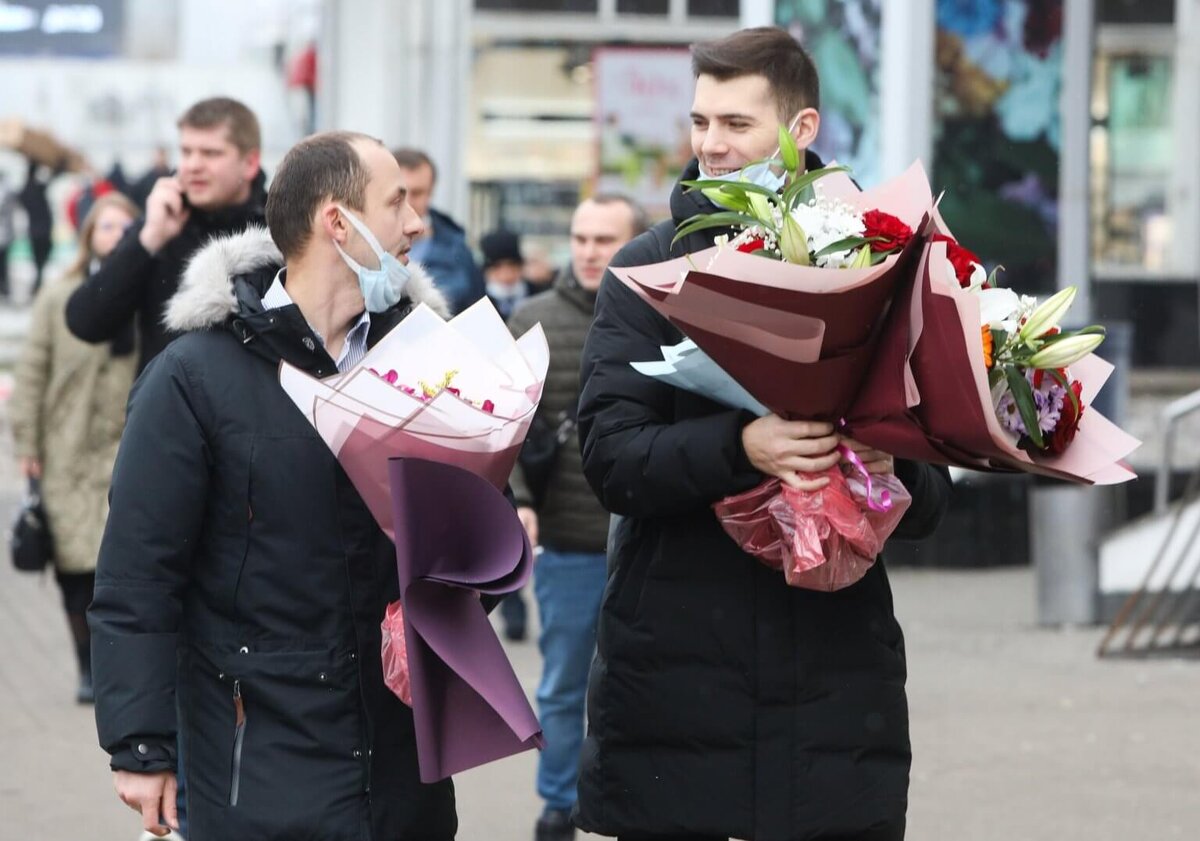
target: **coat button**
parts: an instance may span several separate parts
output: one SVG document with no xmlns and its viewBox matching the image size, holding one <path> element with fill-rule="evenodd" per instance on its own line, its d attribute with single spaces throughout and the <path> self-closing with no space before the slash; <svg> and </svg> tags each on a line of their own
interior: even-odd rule
<svg viewBox="0 0 1200 841">
<path fill-rule="evenodd" d="M 223 682 L 224 680 L 225 682 L 226 677 L 225 673 L 220 673 L 218 676 L 218 680 Z"/>
<path fill-rule="evenodd" d="M 326 682 L 328 679 L 327 673 L 321 672 L 318 676 L 319 681 Z"/>
<path fill-rule="evenodd" d="M 244 645 L 239 648 L 239 653 L 242 654 L 248 654 L 250 650 L 247 646 Z"/>
<path fill-rule="evenodd" d="M 361 750 L 356 748 L 352 752 L 353 758 L 357 759 L 361 758 L 363 754 Z"/>
<path fill-rule="evenodd" d="M 142 755 L 146 755 L 149 753 L 149 749 L 146 744 L 142 743 L 137 746 L 137 752 Z"/>
<path fill-rule="evenodd" d="M 357 652 L 354 652 L 350 653 L 349 658 L 351 662 L 356 662 L 358 658 Z"/>
</svg>

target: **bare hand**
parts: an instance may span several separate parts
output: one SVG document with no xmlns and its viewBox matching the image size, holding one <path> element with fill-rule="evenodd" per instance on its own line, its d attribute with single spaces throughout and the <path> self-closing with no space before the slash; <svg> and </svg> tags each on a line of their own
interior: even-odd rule
<svg viewBox="0 0 1200 841">
<path fill-rule="evenodd" d="M 42 475 L 42 465 L 39 459 L 28 457 L 21 457 L 19 460 L 19 471 L 26 479 L 40 479 Z"/>
<path fill-rule="evenodd" d="M 840 441 L 831 424 L 805 421 L 786 421 L 772 413 L 752 422 L 742 430 L 742 444 L 751 463 L 763 473 L 780 479 L 794 489 L 808 491 L 820 490 L 829 483 L 828 477 L 816 476 L 839 463 L 841 457 L 836 448 Z"/>
<path fill-rule="evenodd" d="M 142 814 L 144 830 L 156 836 L 166 836 L 170 830 L 179 828 L 177 816 L 177 783 L 175 774 L 169 771 L 150 773 L 141 773 L 119 770 L 114 772 L 114 785 L 119 797 L 126 805 Z"/>
<path fill-rule="evenodd" d="M 518 517 L 528 537 L 531 546 L 537 546 L 539 538 L 538 523 L 538 519 L 535 509 L 528 507 L 517 507 L 517 513 Z"/>
<path fill-rule="evenodd" d="M 145 223 L 139 235 L 140 242 L 149 253 L 155 254 L 167 243 L 179 235 L 190 216 L 190 212 L 185 205 L 185 198 L 182 184 L 177 177 L 168 176 L 158 179 L 147 199 Z"/>
<path fill-rule="evenodd" d="M 868 472 L 872 474 L 889 474 L 894 473 L 894 458 L 890 455 L 849 438 L 843 438 L 842 442 L 856 453 L 863 462 Z M 843 458 L 843 464 L 849 461 Z"/>
</svg>

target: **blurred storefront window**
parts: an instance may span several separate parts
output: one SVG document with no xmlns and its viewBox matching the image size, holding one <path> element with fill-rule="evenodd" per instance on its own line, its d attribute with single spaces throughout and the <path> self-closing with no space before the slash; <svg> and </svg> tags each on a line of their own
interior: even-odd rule
<svg viewBox="0 0 1200 841">
<path fill-rule="evenodd" d="M 1092 185 L 1092 252 L 1095 269 L 1100 273 L 1127 273 L 1131 270 L 1159 275 L 1169 274 L 1172 268 L 1169 256 L 1173 226 L 1168 200 L 1175 159 L 1172 138 L 1172 110 L 1173 62 L 1171 56 L 1142 51 L 1099 54 L 1095 63 L 1092 112 L 1094 124 L 1091 134 Z"/>
</svg>

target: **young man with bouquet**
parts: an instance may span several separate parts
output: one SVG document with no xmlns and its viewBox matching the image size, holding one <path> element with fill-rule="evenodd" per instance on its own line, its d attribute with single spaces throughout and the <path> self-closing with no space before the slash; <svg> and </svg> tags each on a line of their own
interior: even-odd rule
<svg viewBox="0 0 1200 841">
<path fill-rule="evenodd" d="M 423 302 L 447 316 L 444 299 L 405 256 L 421 229 L 396 160 L 380 142 L 362 135 L 332 131 L 305 139 L 286 155 L 267 195 L 267 226 L 213 242 L 194 257 L 166 314 L 168 328 L 182 334 L 155 358 L 132 391 L 126 432 L 114 474 L 109 518 L 100 554 L 95 598 L 91 610 L 99 742 L 110 755 L 118 796 L 141 814 L 145 829 L 162 836 L 173 823 L 177 733 L 182 737 L 189 790 L 189 839 L 453 839 L 457 825 L 452 782 L 420 783 L 412 713 L 383 683 L 380 624 L 386 605 L 398 598 L 396 551 L 329 448 L 279 384 L 281 360 L 319 378 L 348 370 L 416 305 Z"/>
<path fill-rule="evenodd" d="M 840 438 L 830 424 L 755 415 L 725 407 L 636 372 L 629 363 L 654 358 L 684 336 L 610 274 L 602 285 L 583 358 L 579 421 L 585 474 L 607 509 L 623 516 L 613 540 L 589 693 L 589 733 L 583 749 L 576 823 L 585 830 L 626 839 L 753 839 L 757 841 L 892 841 L 903 838 L 910 759 L 903 642 L 883 564 L 876 563 L 859 583 L 833 593 L 794 588 L 726 537 L 711 505 L 775 476 L 795 488 L 820 491 L 828 479 L 809 479 L 841 461 Z M 802 151 L 814 141 L 820 127 L 818 79 L 810 59 L 785 31 L 762 27 L 694 46 L 693 160 L 681 178 L 745 179 L 775 191 L 783 176 L 767 166 L 749 166 L 777 150 L 779 124 L 787 125 Z M 932 532 L 946 507 L 950 483 L 945 470 L 903 461 L 848 441 L 871 473 L 897 473 L 913 500 L 894 536 L 920 538 Z M 672 217 L 620 250 L 612 266 L 635 266 L 661 262 L 710 247 L 714 231 L 691 234 L 671 244 L 679 222 L 720 210 L 700 193 L 677 185 L 671 199 Z M 820 158 L 805 150 L 805 169 L 822 168 Z"/>
</svg>

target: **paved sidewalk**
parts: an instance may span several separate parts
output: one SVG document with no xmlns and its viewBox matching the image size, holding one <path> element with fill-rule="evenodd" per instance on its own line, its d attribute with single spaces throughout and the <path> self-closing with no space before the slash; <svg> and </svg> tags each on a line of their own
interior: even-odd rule
<svg viewBox="0 0 1200 841">
<path fill-rule="evenodd" d="M 915 841 L 1161 841 L 1200 838 L 1200 661 L 1098 662 L 1093 655 L 1099 630 L 1044 630 L 1033 627 L 1033 576 L 1027 569 L 995 571 L 894 571 L 897 610 L 907 631 L 914 751 L 909 838 Z M 17 575 L 6 558 L 0 559 L 0 735 L 0 841 L 132 841 L 138 837 L 138 818 L 114 798 L 104 756 L 97 746 L 90 709 L 75 706 L 73 659 L 53 580 Z M 467 841 L 529 841 L 539 805 L 533 790 L 534 756 L 526 754 L 459 777 L 460 839 Z M 516 670 L 531 695 L 540 670 L 536 646 L 531 642 L 509 647 Z M 0 514 L 8 523 L 18 489 L 4 444 L 0 446 Z"/>
</svg>

